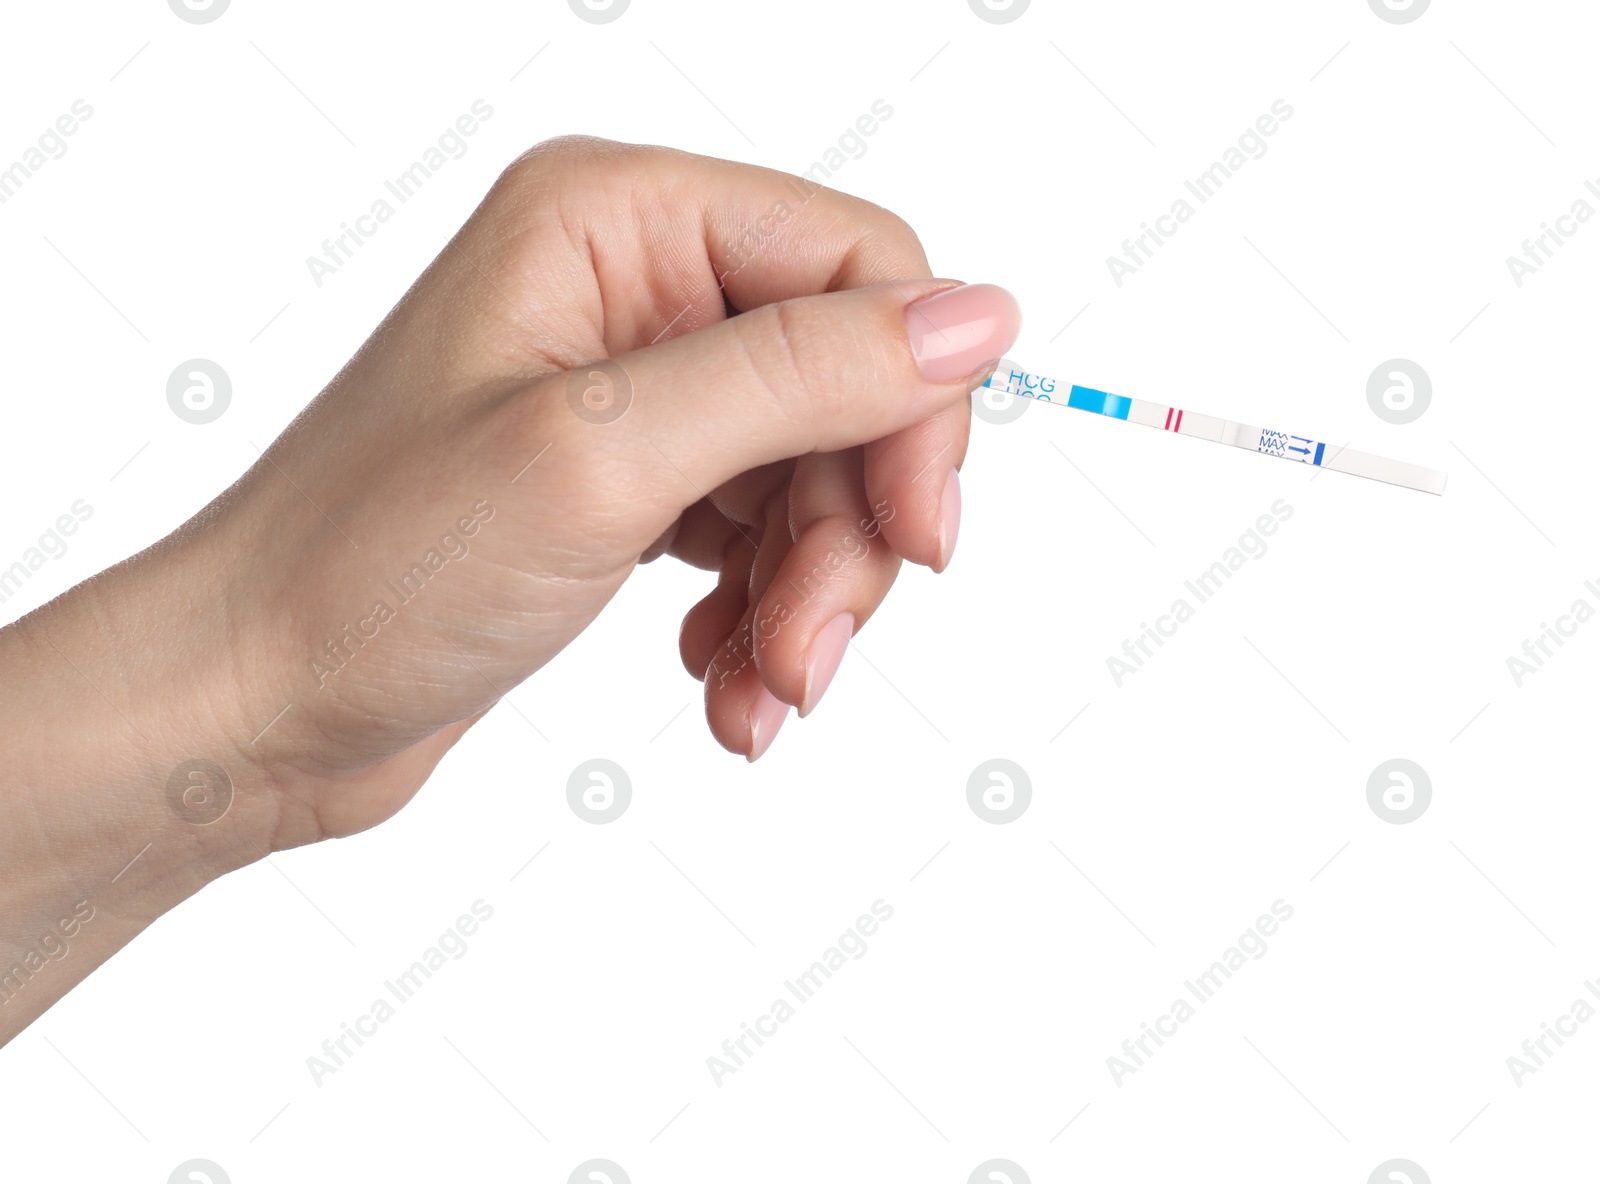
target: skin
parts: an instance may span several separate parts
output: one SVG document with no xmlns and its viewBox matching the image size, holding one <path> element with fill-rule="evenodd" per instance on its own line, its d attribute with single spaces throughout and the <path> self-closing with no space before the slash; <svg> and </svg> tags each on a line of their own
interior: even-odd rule
<svg viewBox="0 0 1600 1184">
<path fill-rule="evenodd" d="M 668 151 L 571 137 L 541 145 L 508 167 L 483 203 L 344 369 L 234 485 L 172 535 L 0 631 L 0 667 L 12 692 L 0 704 L 7 763 L 0 803 L 0 975 L 45 944 L 43 963 L 21 987 L 0 985 L 0 1041 L 6 1041 L 158 916 L 221 875 L 281 849 L 358 832 L 388 819 L 414 795 L 444 754 L 489 708 L 586 628 L 638 564 L 666 555 L 718 573 L 716 585 L 684 618 L 679 645 L 688 673 L 706 680 L 707 723 L 724 748 L 751 753 L 751 710 L 764 692 L 806 709 L 806 661 L 816 631 L 842 611 L 866 622 L 907 560 L 941 569 L 940 490 L 967 450 L 971 379 L 934 383 L 922 379 L 906 339 L 906 305 L 957 284 L 933 278 L 916 235 L 890 212 L 824 188 L 800 202 L 789 175 Z M 172 770 L 193 757 L 217 762 L 232 781 L 232 801 L 222 818 L 201 826 L 167 799 Z M 569 396 L 569 370 L 610 358 L 633 390 L 624 415 L 606 424 L 580 416 Z M 409 605 L 386 586 L 432 550 L 456 552 Z M 852 557 L 801 604 L 780 589 L 841 552 Z M 794 215 L 740 256 L 730 246 L 782 201 Z M 332 658 L 327 643 L 361 620 L 376 634 Z M 67 955 L 45 936 L 71 934 Z M 378 599 L 394 616 L 373 624 Z"/>
</svg>

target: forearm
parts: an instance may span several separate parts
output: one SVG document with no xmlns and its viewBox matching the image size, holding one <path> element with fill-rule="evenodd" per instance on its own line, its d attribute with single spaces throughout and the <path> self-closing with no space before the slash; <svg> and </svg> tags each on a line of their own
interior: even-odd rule
<svg viewBox="0 0 1600 1184">
<path fill-rule="evenodd" d="M 234 676 L 223 606 L 203 603 L 214 582 L 184 580 L 195 556 L 170 545 L 163 554 L 142 556 L 82 585 L 0 632 L 0 750 L 8 755 L 0 781 L 0 1044 L 12 1037 L 155 919 L 224 873 L 259 858 L 269 847 L 275 807 L 268 795 L 257 793 L 252 765 L 241 755 L 232 706 Z M 192 779 L 184 762 L 208 761 Z"/>
</svg>

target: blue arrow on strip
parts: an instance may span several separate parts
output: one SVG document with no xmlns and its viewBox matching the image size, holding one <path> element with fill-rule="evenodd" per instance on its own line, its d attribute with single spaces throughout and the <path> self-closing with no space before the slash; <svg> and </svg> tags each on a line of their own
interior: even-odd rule
<svg viewBox="0 0 1600 1184">
<path fill-rule="evenodd" d="M 1289 446 L 1286 450 L 1304 454 L 1309 454 L 1311 450 L 1308 448 L 1304 448 Z"/>
</svg>

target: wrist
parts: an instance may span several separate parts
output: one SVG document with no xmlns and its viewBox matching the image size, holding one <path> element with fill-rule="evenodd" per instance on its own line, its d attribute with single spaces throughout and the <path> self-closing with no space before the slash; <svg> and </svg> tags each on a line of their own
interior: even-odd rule
<svg viewBox="0 0 1600 1184">
<path fill-rule="evenodd" d="M 0 663 L 9 691 L 0 702 L 0 743 L 9 756 L 0 803 L 0 899 L 7 901 L 7 922 L 0 936 L 0 1040 L 9 1037 L 157 917 L 222 875 L 269 852 L 279 807 L 242 742 L 225 606 L 198 603 L 211 589 L 184 580 L 184 547 L 165 544 L 60 597 L 0 632 Z"/>
</svg>

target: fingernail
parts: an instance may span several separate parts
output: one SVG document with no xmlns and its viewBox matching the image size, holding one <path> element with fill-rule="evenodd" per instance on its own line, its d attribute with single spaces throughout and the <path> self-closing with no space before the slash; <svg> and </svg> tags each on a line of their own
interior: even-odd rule
<svg viewBox="0 0 1600 1184">
<path fill-rule="evenodd" d="M 855 618 L 851 612 L 842 612 L 830 620 L 819 632 L 812 644 L 806 666 L 805 684 L 799 715 L 804 718 L 812 711 L 830 684 L 842 660 L 855 627 Z"/>
<path fill-rule="evenodd" d="M 761 757 L 770 746 L 787 716 L 790 707 L 774 696 L 763 685 L 758 698 L 750 710 L 751 749 L 746 760 L 753 762 Z"/>
<path fill-rule="evenodd" d="M 941 497 L 939 528 L 939 559 L 937 571 L 942 572 L 949 564 L 957 538 L 961 515 L 961 494 L 957 471 L 952 468 L 945 483 Z"/>
<path fill-rule="evenodd" d="M 921 375 L 930 382 L 950 382 L 967 378 L 986 362 L 1004 354 L 1015 341 L 1020 330 L 1021 312 L 1015 299 L 1007 290 L 991 284 L 970 284 L 933 295 L 905 307 L 905 318 L 909 342 Z"/>
</svg>

